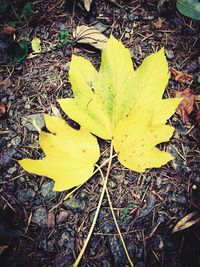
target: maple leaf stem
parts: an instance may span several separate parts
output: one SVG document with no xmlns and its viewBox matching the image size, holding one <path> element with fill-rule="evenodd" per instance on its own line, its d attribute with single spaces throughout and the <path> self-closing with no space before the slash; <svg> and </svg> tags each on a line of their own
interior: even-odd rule
<svg viewBox="0 0 200 267">
<path fill-rule="evenodd" d="M 88 235 L 82 248 L 73 266 L 73 267 L 77 267 L 79 264 L 87 246 L 90 239 L 92 235 L 100 210 L 105 193 L 106 192 L 107 184 L 108 179 L 111 168 L 112 161 L 113 155 L 113 143 L 111 140 L 110 151 L 110 152 L 108 164 L 106 175 L 103 181 L 104 181 L 102 190 L 98 205 L 96 210 L 92 224 L 89 231 Z"/>
<path fill-rule="evenodd" d="M 112 203 L 108 190 L 107 185 L 106 188 L 106 193 L 110 208 L 113 218 L 114 222 L 121 240 L 124 250 L 126 254 L 126 255 L 131 267 L 134 267 L 134 265 L 131 259 L 129 254 L 125 243 L 120 229 L 119 226 L 119 225 L 116 218 L 112 204 Z M 99 166 L 97 166 L 101 175 L 102 178 L 105 183 L 105 178 L 101 169 Z"/>
</svg>

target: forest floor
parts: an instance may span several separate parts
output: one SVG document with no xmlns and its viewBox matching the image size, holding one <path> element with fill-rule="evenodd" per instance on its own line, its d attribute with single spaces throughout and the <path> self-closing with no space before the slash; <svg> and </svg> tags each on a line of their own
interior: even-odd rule
<svg viewBox="0 0 200 267">
<path fill-rule="evenodd" d="M 3 251 L 0 255 L 0 266 L 5 267 L 67 267 L 72 266 L 83 244 L 91 225 L 102 187 L 101 177 L 96 174 L 69 199 L 62 201 L 67 192 L 52 192 L 53 181 L 47 178 L 29 174 L 20 167 L 17 161 L 25 157 L 37 159 L 43 154 L 38 144 L 38 132 L 31 123 L 35 118 L 38 125 L 44 126 L 43 113 L 54 114 L 55 107 L 59 108 L 56 99 L 73 95 L 68 78 L 69 63 L 73 54 L 82 55 L 98 67 L 100 63 L 100 51 L 84 46 L 68 43 L 50 52 L 41 53 L 36 56 L 25 59 L 22 63 L 16 64 L 9 62 L 9 56 L 1 55 L 4 61 L 0 69 L 0 105 L 6 108 L 0 118 L 0 247 Z M 139 174 L 126 169 L 116 162 L 112 167 L 108 187 L 119 224 L 130 254 L 135 266 L 169 267 L 200 266 L 200 232 L 198 224 L 172 235 L 172 230 L 178 221 L 194 210 L 198 219 L 200 215 L 200 130 L 196 118 L 199 103 L 197 100 L 187 122 L 185 125 L 176 113 L 168 122 L 175 127 L 174 135 L 165 147 L 176 159 L 159 169 L 150 169 L 143 174 Z M 37 37 L 41 40 L 43 47 L 58 44 L 61 31 L 67 31 L 69 40 L 73 39 L 72 32 L 79 25 L 95 26 L 108 37 L 111 33 L 129 49 L 135 66 L 139 66 L 144 58 L 164 46 L 169 67 L 190 74 L 192 78 L 189 84 L 176 81 L 173 75 L 168 85 L 167 91 L 172 97 L 176 91 L 181 91 L 189 87 L 195 96 L 200 95 L 200 24 L 183 16 L 175 10 L 169 11 L 162 17 L 157 10 L 157 1 L 95 1 L 89 13 L 85 11 L 81 2 L 75 1 L 69 4 L 64 1 L 42 1 L 33 1 L 34 19 L 23 27 L 17 29 L 16 36 L 20 40 L 27 36 Z M 129 265 L 112 217 L 106 196 L 93 234 L 82 260 L 80 266 L 124 267 Z M 108 158 L 106 144 L 102 143 L 105 150 L 104 159 Z"/>
</svg>

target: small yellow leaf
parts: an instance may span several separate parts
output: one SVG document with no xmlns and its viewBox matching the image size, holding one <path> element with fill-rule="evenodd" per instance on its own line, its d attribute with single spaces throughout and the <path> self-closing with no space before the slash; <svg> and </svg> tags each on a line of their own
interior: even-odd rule
<svg viewBox="0 0 200 267">
<path fill-rule="evenodd" d="M 34 38 L 33 39 L 31 42 L 32 49 L 34 53 L 40 53 L 42 49 L 41 46 L 41 42 L 39 38 L 36 37 Z"/>
<path fill-rule="evenodd" d="M 84 129 L 76 130 L 72 128 L 61 118 L 46 115 L 44 115 L 46 126 L 51 133 L 41 132 L 40 135 L 39 143 L 43 150 L 46 156 L 44 159 L 40 160 L 24 159 L 19 161 L 19 164 L 27 171 L 36 174 L 46 176 L 55 180 L 54 191 L 61 191 L 75 187 L 87 181 L 92 176 L 95 164 L 99 158 L 100 155 L 99 148 L 96 138 Z"/>
</svg>

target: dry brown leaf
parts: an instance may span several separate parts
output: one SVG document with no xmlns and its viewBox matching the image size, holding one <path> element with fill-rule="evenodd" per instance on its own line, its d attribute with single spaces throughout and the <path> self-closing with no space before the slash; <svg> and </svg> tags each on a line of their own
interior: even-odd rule
<svg viewBox="0 0 200 267">
<path fill-rule="evenodd" d="M 183 99 L 176 109 L 176 113 L 180 116 L 183 122 L 184 123 L 188 122 L 188 115 L 193 111 L 194 105 L 195 97 L 191 90 L 188 88 L 183 91 L 181 91 L 175 92 L 175 97 L 179 98 L 183 98 Z"/>
<path fill-rule="evenodd" d="M 105 35 L 102 34 L 99 30 L 94 27 L 90 27 L 85 25 L 80 25 L 82 26 L 77 26 L 77 27 L 73 33 L 73 37 L 75 38 L 77 43 L 88 44 L 98 49 L 102 50 L 108 39 Z"/>
<path fill-rule="evenodd" d="M 83 0 L 84 4 L 84 6 L 87 12 L 89 12 L 91 7 L 92 1 L 93 0 Z"/>
<path fill-rule="evenodd" d="M 190 213 L 184 217 L 179 221 L 178 222 L 173 229 L 172 232 L 173 233 L 183 230 L 192 226 L 195 224 L 200 222 L 200 217 L 194 218 L 198 213 L 195 211 Z"/>
<path fill-rule="evenodd" d="M 175 81 L 178 81 L 180 83 L 190 83 L 192 81 L 193 77 L 193 76 L 184 72 L 179 71 L 173 68 L 171 68 L 171 72 L 174 77 Z"/>
</svg>

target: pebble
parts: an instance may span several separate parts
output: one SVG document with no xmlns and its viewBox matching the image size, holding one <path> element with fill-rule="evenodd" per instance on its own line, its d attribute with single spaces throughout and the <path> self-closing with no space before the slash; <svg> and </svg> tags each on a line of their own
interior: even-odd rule
<svg viewBox="0 0 200 267">
<path fill-rule="evenodd" d="M 55 225 L 55 216 L 54 212 L 49 212 L 47 215 L 47 221 L 46 221 L 48 226 L 50 227 L 54 227 Z"/>
<path fill-rule="evenodd" d="M 11 148 L 6 149 L 1 152 L 0 155 L 0 169 L 4 167 L 7 167 L 11 162 L 14 155 L 16 151 L 15 149 L 11 147 Z"/>
<path fill-rule="evenodd" d="M 35 197 L 36 193 L 32 188 L 27 188 L 29 189 L 26 189 L 19 191 L 18 196 L 18 200 L 23 203 L 28 202 L 28 201 L 33 199 Z"/>
<path fill-rule="evenodd" d="M 12 167 L 7 170 L 7 173 L 11 175 L 15 173 L 17 169 L 16 166 L 14 166 Z"/>
<path fill-rule="evenodd" d="M 117 183 L 111 180 L 109 180 L 108 183 L 108 188 L 113 189 L 117 188 Z"/>
<path fill-rule="evenodd" d="M 79 211 L 83 211 L 85 207 L 85 202 L 84 200 L 80 200 L 77 198 L 71 198 L 73 199 L 68 199 L 63 202 L 63 206 L 66 208 L 68 208 L 73 211 L 75 212 Z"/>
<path fill-rule="evenodd" d="M 188 72 L 193 72 L 197 70 L 199 66 L 198 67 L 198 62 L 196 61 L 192 61 L 194 62 L 190 62 L 189 66 L 188 64 L 186 68 Z"/>
<path fill-rule="evenodd" d="M 35 122 L 39 128 L 43 128 L 45 125 L 45 124 L 44 120 L 43 115 L 42 113 L 37 113 L 39 114 L 32 114 L 25 117 L 22 117 L 21 120 L 21 124 L 27 128 L 28 130 L 32 132 L 37 131 L 37 130 L 33 124 L 33 121 L 35 121 Z"/>
<path fill-rule="evenodd" d="M 101 32 L 103 32 L 108 29 L 108 26 L 100 22 L 97 23 L 93 26 L 96 28 Z"/>
<path fill-rule="evenodd" d="M 174 202 L 180 204 L 186 204 L 187 202 L 187 198 L 183 196 L 181 196 L 177 194 L 172 194 L 174 195 L 170 195 L 168 198 L 169 202 Z"/>
<path fill-rule="evenodd" d="M 179 173 L 183 175 L 187 170 L 186 162 L 181 158 L 176 150 L 173 146 L 169 144 L 167 150 L 173 157 L 174 155 L 174 160 L 172 162 L 172 166 L 174 169 L 175 170 Z"/>
<path fill-rule="evenodd" d="M 64 232 L 64 234 L 63 232 L 58 242 L 58 246 L 62 248 L 64 245 L 70 241 L 70 236 L 68 232 Z"/>
<path fill-rule="evenodd" d="M 138 211 L 138 214 L 137 219 L 140 218 L 142 218 L 146 216 L 152 211 L 155 206 L 156 202 L 156 199 L 154 195 L 149 195 L 146 200 L 146 204 L 144 208 L 140 208 Z"/>
<path fill-rule="evenodd" d="M 64 210 L 60 211 L 60 213 L 56 216 L 56 220 L 57 224 L 61 224 L 64 223 L 69 215 L 69 212 Z"/>
<path fill-rule="evenodd" d="M 129 39 L 130 37 L 130 33 L 126 32 L 124 36 L 125 38 Z"/>
<path fill-rule="evenodd" d="M 103 233 L 107 234 L 113 232 L 115 228 L 115 227 L 114 223 L 110 222 L 105 223 L 102 227 L 102 229 Z"/>
<path fill-rule="evenodd" d="M 40 226 L 45 226 L 47 221 L 47 212 L 46 208 L 42 207 L 40 207 L 36 209 L 33 215 L 32 221 L 36 224 Z"/>
<path fill-rule="evenodd" d="M 19 146 L 21 142 L 21 137 L 19 136 L 17 136 L 11 139 L 11 144 L 15 147 Z"/>
<path fill-rule="evenodd" d="M 155 17 L 152 15 L 148 15 L 150 16 L 143 16 L 142 18 L 145 20 L 153 20 Z"/>
<path fill-rule="evenodd" d="M 140 19 L 139 18 L 139 16 L 137 15 L 135 15 L 131 13 L 132 14 L 128 14 L 128 20 L 132 21 Z"/>
<path fill-rule="evenodd" d="M 170 49 L 165 49 L 165 53 L 168 60 L 169 59 L 170 60 L 174 58 L 174 52 Z"/>
<path fill-rule="evenodd" d="M 71 230 L 67 228 L 61 235 L 58 242 L 58 246 L 63 249 L 63 247 L 69 252 L 70 249 L 72 253 L 73 251 L 74 253 L 74 231 L 71 231 Z"/>
<path fill-rule="evenodd" d="M 42 197 L 48 200 L 53 198 L 57 196 L 58 194 L 58 192 L 56 192 L 52 191 L 54 185 L 54 181 L 49 179 L 47 180 L 42 184 L 41 188 L 40 192 L 41 190 L 41 193 Z"/>
<path fill-rule="evenodd" d="M 24 106 L 24 108 L 29 110 L 30 108 L 31 110 L 31 106 L 30 103 L 26 102 Z"/>
<path fill-rule="evenodd" d="M 148 42 L 146 41 L 142 41 L 144 42 L 140 42 L 141 47 L 147 47 L 148 46 Z"/>
</svg>

